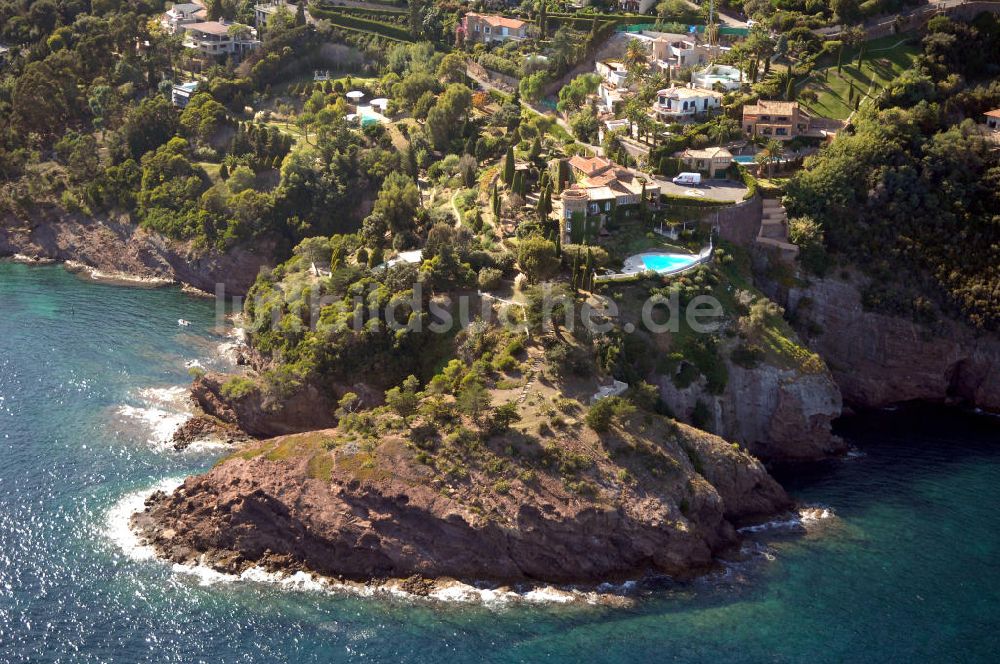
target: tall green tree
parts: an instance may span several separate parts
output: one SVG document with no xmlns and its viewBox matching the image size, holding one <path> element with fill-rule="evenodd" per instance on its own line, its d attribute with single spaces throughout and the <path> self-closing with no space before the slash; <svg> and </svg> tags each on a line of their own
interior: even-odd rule
<svg viewBox="0 0 1000 664">
<path fill-rule="evenodd" d="M 509 146 L 506 152 L 503 170 L 503 180 L 509 187 L 513 184 L 515 173 L 515 161 L 513 148 Z"/>
</svg>

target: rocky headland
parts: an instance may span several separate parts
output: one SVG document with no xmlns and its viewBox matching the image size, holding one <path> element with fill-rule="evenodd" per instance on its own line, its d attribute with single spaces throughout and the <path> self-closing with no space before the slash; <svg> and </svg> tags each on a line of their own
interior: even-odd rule
<svg viewBox="0 0 1000 664">
<path fill-rule="evenodd" d="M 601 437 L 579 426 L 543 445 L 510 435 L 492 438 L 479 449 L 458 451 L 475 443 L 444 439 L 419 445 L 454 460 L 451 474 L 438 473 L 406 430 L 383 436 L 374 444 L 360 444 L 336 429 L 280 437 L 246 446 L 204 475 L 190 478 L 174 493 L 153 495 L 132 526 L 167 559 L 184 564 L 206 564 L 218 570 L 238 574 L 253 566 L 286 572 L 302 570 L 348 580 L 439 578 L 495 582 L 594 583 L 649 574 L 683 575 L 709 568 L 715 555 L 737 543 L 736 525 L 783 511 L 792 505 L 787 495 L 756 459 L 718 437 L 658 417 L 652 424 L 635 422 Z M 503 449 L 517 449 L 511 466 L 500 470 L 492 463 Z"/>
<path fill-rule="evenodd" d="M 22 217 L 7 216 L 0 218 L 0 257 L 19 255 L 34 259 L 66 262 L 69 267 L 88 271 L 95 278 L 112 282 L 155 285 L 178 283 L 206 293 L 215 294 L 219 284 L 223 285 L 227 296 L 245 295 L 261 270 L 275 263 L 276 247 L 274 241 L 255 242 L 253 247 L 235 247 L 225 252 L 201 248 L 167 239 L 135 224 L 126 216 L 119 218 L 97 218 L 51 206 L 36 206 L 29 215 Z"/>
</svg>

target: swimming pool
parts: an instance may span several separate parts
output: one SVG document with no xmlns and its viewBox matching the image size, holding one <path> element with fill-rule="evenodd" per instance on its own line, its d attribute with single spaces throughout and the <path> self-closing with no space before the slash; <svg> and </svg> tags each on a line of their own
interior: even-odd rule
<svg viewBox="0 0 1000 664">
<path fill-rule="evenodd" d="M 755 163 L 755 157 L 751 155 L 742 155 L 738 156 L 734 156 L 733 161 L 740 164 L 750 164 Z"/>
<path fill-rule="evenodd" d="M 694 265 L 699 261 L 699 255 L 691 254 L 692 255 L 664 253 L 644 253 L 629 257 L 625 262 L 623 272 L 627 274 L 651 271 L 659 273 L 672 273 Z"/>
</svg>

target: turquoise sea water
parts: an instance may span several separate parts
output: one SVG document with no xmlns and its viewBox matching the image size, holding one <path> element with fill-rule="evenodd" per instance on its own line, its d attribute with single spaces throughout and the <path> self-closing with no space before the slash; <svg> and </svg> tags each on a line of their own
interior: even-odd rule
<svg viewBox="0 0 1000 664">
<path fill-rule="evenodd" d="M 140 290 L 88 284 L 56 267 L 34 268 L 0 263 L 0 662 L 324 662 L 328 661 L 489 662 L 829 662 L 996 661 L 1000 623 L 1000 420 L 924 408 L 880 413 L 848 422 L 844 432 L 865 454 L 852 460 L 783 472 L 782 478 L 801 502 L 831 509 L 837 516 L 811 523 L 804 535 L 773 530 L 751 543 L 759 553 L 711 577 L 647 594 L 625 609 L 582 605 L 445 605 L 309 591 L 287 591 L 266 583 L 212 583 L 161 564 L 124 555 L 110 511 L 127 496 L 169 478 L 208 468 L 220 451 L 174 452 L 162 443 L 171 417 L 181 407 L 176 388 L 187 381 L 186 363 L 217 364 L 224 337 L 212 333 L 213 304 L 169 290 Z M 191 327 L 177 327 L 178 317 L 192 321 Z"/>
</svg>

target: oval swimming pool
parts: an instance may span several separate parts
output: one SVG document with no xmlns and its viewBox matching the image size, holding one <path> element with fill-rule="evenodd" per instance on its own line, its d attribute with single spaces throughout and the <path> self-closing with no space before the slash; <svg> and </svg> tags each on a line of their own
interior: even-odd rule
<svg viewBox="0 0 1000 664">
<path fill-rule="evenodd" d="M 658 252 L 654 253 L 636 254 L 626 259 L 623 272 L 630 273 L 653 271 L 660 273 L 668 273 L 677 271 L 690 266 L 698 262 L 700 256 L 693 254 L 688 255 Z"/>
</svg>

